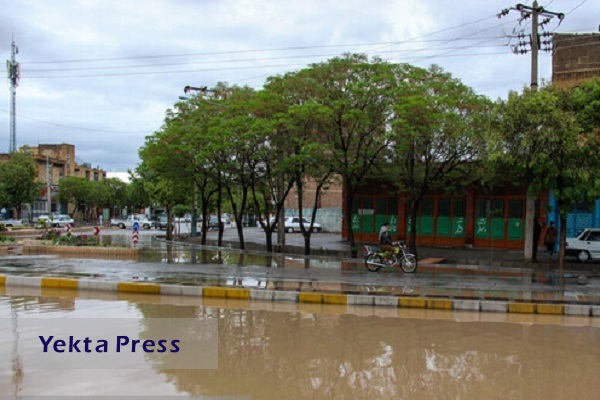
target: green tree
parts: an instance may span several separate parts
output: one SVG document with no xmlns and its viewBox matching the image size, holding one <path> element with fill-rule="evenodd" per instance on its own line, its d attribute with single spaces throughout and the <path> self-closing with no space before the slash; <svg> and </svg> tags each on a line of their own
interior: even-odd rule
<svg viewBox="0 0 600 400">
<path fill-rule="evenodd" d="M 482 161 L 485 141 L 484 136 L 491 104 L 486 98 L 476 95 L 473 90 L 435 66 L 426 69 L 405 65 L 398 65 L 395 70 L 395 84 L 392 124 L 394 135 L 393 146 L 394 152 L 389 170 L 398 172 L 389 175 L 401 178 L 396 182 L 403 193 L 408 194 L 408 214 L 410 218 L 410 247 L 416 253 L 415 243 L 418 211 L 424 195 L 432 190 L 440 190 L 458 192 L 471 182 L 477 181 L 480 177 L 478 163 Z"/>
<path fill-rule="evenodd" d="M 34 159 L 30 154 L 22 153 L 15 153 L 10 155 L 8 161 L 4 162 L 0 162 L 0 205 L 16 209 L 16 218 L 21 218 L 21 208 L 22 204 L 30 203 L 38 196 L 41 189 L 41 185 L 36 183 L 37 169 Z"/>
<path fill-rule="evenodd" d="M 390 117 L 392 116 L 392 97 L 390 92 L 394 86 L 392 65 L 377 59 L 369 60 L 365 55 L 349 54 L 342 57 L 332 59 L 327 62 L 313 65 L 305 73 L 308 84 L 305 88 L 312 100 L 326 108 L 330 117 L 323 127 L 320 137 L 331 149 L 330 156 L 335 172 L 341 176 L 345 190 L 345 203 L 344 224 L 347 236 L 351 246 L 352 256 L 356 256 L 357 252 L 351 220 L 352 207 L 356 194 L 361 186 L 372 177 L 377 165 L 385 160 L 383 156 L 391 142 L 392 137 L 389 130 Z"/>
<path fill-rule="evenodd" d="M 299 213 L 301 230 L 305 243 L 305 255 L 310 254 L 310 240 L 318 209 L 319 198 L 329 183 L 334 172 L 334 164 L 331 159 L 332 147 L 320 137 L 321 133 L 326 127 L 332 116 L 329 108 L 322 104 L 315 102 L 310 92 L 306 93 L 306 87 L 311 85 L 311 71 L 301 71 L 297 73 L 290 73 L 281 77 L 271 78 L 265 88 L 265 92 L 269 93 L 281 103 L 280 111 L 277 115 L 278 129 L 286 139 L 286 156 L 281 162 L 281 166 L 285 173 L 292 178 L 298 192 L 297 203 Z M 303 221 L 304 203 L 305 197 L 311 207 L 310 222 L 306 227 Z M 311 200 L 306 195 L 305 186 L 310 182 L 314 188 L 314 195 Z"/>
<path fill-rule="evenodd" d="M 147 137 L 144 145 L 139 152 L 142 163 L 137 169 L 137 173 L 142 184 L 144 193 L 148 194 L 150 199 L 148 204 L 153 203 L 160 204 L 166 208 L 168 217 L 167 239 L 172 240 L 172 229 L 173 205 L 180 203 L 188 203 L 193 186 L 193 166 L 183 148 L 181 139 L 182 131 L 181 121 L 175 113 L 168 111 L 165 123 L 159 131 Z M 190 146 L 184 141 L 184 146 Z"/>
<path fill-rule="evenodd" d="M 214 178 L 224 188 L 236 221 L 236 226 L 241 250 L 245 248 L 243 229 L 241 222 L 248 206 L 248 197 L 253 171 L 249 162 L 257 145 L 251 126 L 255 119 L 251 112 L 255 91 L 247 87 L 229 86 L 222 84 L 210 91 L 219 95 L 206 102 L 203 98 L 198 107 L 211 107 L 212 111 L 206 136 L 205 146 L 209 152 L 211 160 L 207 160 L 207 164 L 213 167 L 210 171 L 218 171 Z"/>
<path fill-rule="evenodd" d="M 598 134 L 597 117 L 586 111 L 587 105 L 598 101 L 600 92 L 587 86 L 571 90 L 548 86 L 536 92 L 526 88 L 522 94 L 511 92 L 508 99 L 499 104 L 499 115 L 493 140 L 494 151 L 491 156 L 510 166 L 513 175 L 528 183 L 530 188 L 537 190 L 544 188 L 552 189 L 557 199 L 560 218 L 560 242 L 559 265 L 561 281 L 564 267 L 564 252 L 566 237 L 566 217 L 576 204 L 599 195 L 600 165 L 597 155 L 600 150 L 600 138 Z"/>
<path fill-rule="evenodd" d="M 129 185 L 117 178 L 108 178 L 101 181 L 102 189 L 106 194 L 105 201 L 102 206 L 107 208 L 110 210 L 110 214 L 109 218 L 115 217 L 115 210 L 128 206 L 128 198 L 127 194 Z"/>
<path fill-rule="evenodd" d="M 75 208 L 74 214 L 78 213 L 82 213 L 82 219 L 87 219 L 87 208 L 93 205 L 96 201 L 94 190 L 94 183 L 82 177 L 73 177 L 65 177 L 59 181 L 59 199 L 61 203 L 69 204 L 73 204 Z"/>
</svg>

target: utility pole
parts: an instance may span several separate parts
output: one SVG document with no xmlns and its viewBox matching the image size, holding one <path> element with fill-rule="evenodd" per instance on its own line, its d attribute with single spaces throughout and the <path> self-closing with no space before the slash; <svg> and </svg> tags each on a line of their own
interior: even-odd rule
<svg viewBox="0 0 600 400">
<path fill-rule="evenodd" d="M 532 91 L 537 91 L 538 87 L 538 55 L 543 45 L 547 46 L 553 42 L 549 40 L 540 41 L 540 37 L 551 37 L 550 33 L 546 32 L 539 34 L 538 29 L 545 26 L 556 16 L 559 20 L 559 25 L 566 16 L 562 13 L 556 13 L 539 6 L 537 0 L 530 6 L 518 4 L 514 7 L 502 10 L 497 16 L 500 18 L 507 15 L 513 10 L 520 12 L 521 16 L 520 23 L 530 18 L 532 19 L 532 28 L 528 44 L 525 40 L 526 36 L 523 32 L 517 36 L 521 41 L 516 45 L 512 49 L 515 54 L 526 54 L 531 50 L 531 81 L 530 86 Z M 528 187 L 526 200 L 525 215 L 525 229 L 524 256 L 526 260 L 532 261 L 536 261 L 534 250 L 538 244 L 534 242 L 534 226 L 539 223 L 538 218 L 539 211 L 536 206 L 537 195 L 532 195 Z M 542 50 L 551 51 L 550 46 Z M 540 24 L 540 18 L 544 18 Z"/>
<path fill-rule="evenodd" d="M 10 105 L 10 136 L 9 153 L 16 153 L 16 89 L 17 88 L 20 75 L 20 69 L 19 65 L 16 61 L 16 54 L 18 54 L 18 49 L 13 38 L 11 45 L 11 59 L 7 61 L 8 78 L 10 83 L 11 102 Z"/>
<path fill-rule="evenodd" d="M 531 82 L 530 87 L 536 92 L 538 85 L 538 58 L 539 50 L 549 51 L 552 49 L 548 47 L 542 49 L 542 44 L 547 46 L 551 44 L 551 40 L 540 41 L 540 37 L 548 37 L 552 35 L 547 32 L 539 34 L 538 29 L 542 28 L 546 25 L 556 16 L 559 20 L 559 25 L 565 17 L 564 14 L 546 10 L 544 7 L 540 7 L 537 1 L 534 1 L 532 6 L 518 4 L 514 7 L 508 9 L 504 9 L 501 13 L 497 14 L 498 18 L 508 15 L 513 10 L 520 12 L 521 16 L 520 23 L 532 17 L 532 30 L 529 36 L 529 43 L 523 40 L 511 48 L 515 54 L 526 54 L 531 50 Z M 517 36 L 520 39 L 525 39 L 526 35 L 522 33 Z M 540 17 L 544 18 L 541 23 L 539 21 Z"/>
<path fill-rule="evenodd" d="M 51 163 L 50 165 L 48 154 L 46 157 L 46 169 L 47 191 L 47 213 L 50 217 L 51 213 L 51 199 L 52 177 L 52 170 Z"/>
</svg>

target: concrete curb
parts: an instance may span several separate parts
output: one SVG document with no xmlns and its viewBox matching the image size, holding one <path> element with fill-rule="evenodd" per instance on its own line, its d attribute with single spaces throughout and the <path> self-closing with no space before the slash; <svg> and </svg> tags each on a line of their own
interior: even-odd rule
<svg viewBox="0 0 600 400">
<path fill-rule="evenodd" d="M 398 296 L 356 295 L 339 293 L 282 291 L 251 289 L 232 287 L 192 286 L 169 285 L 131 282 L 103 282 L 90 280 L 50 277 L 28 277 L 0 275 L 0 287 L 11 286 L 19 286 L 39 288 L 52 288 L 146 294 L 184 296 L 276 302 L 288 302 L 312 304 L 343 305 L 348 307 L 367 306 L 398 308 L 456 311 L 487 312 L 519 314 L 558 315 L 585 317 L 600 317 L 600 306 L 585 304 L 568 304 L 491 301 Z"/>
<path fill-rule="evenodd" d="M 36 244 L 24 244 L 22 247 L 23 254 L 30 254 L 34 255 L 41 254 L 64 255 L 93 258 L 96 257 L 101 257 L 105 259 L 135 259 L 139 258 L 140 248 L 111 247 L 91 246 L 60 246 Z"/>
</svg>

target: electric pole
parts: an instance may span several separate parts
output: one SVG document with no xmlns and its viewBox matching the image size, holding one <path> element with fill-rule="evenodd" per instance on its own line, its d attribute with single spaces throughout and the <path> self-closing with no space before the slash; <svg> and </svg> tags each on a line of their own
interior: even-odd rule
<svg viewBox="0 0 600 400">
<path fill-rule="evenodd" d="M 525 39 L 527 35 L 520 33 L 517 37 L 521 40 L 517 45 L 512 47 L 514 54 L 526 54 L 531 50 L 531 81 L 530 86 L 532 91 L 537 91 L 538 85 L 538 56 L 539 52 L 542 48 L 542 44 L 547 47 L 542 50 L 550 51 L 551 40 L 540 41 L 540 37 L 544 38 L 552 35 L 547 32 L 539 34 L 537 29 L 542 28 L 550 22 L 554 17 L 558 18 L 560 24 L 565 16 L 563 13 L 558 13 L 547 10 L 539 6 L 537 1 L 534 1 L 532 6 L 518 4 L 514 7 L 502 10 L 497 16 L 500 18 L 507 15 L 512 11 L 519 11 L 521 16 L 519 23 L 531 18 L 532 22 L 532 28 L 528 43 Z M 525 216 L 524 256 L 526 260 L 536 262 L 537 247 L 539 243 L 534 243 L 536 239 L 534 234 L 535 224 L 539 224 L 539 207 L 536 206 L 537 199 L 537 195 L 531 195 L 528 187 L 526 199 Z M 540 18 L 544 19 L 540 24 Z"/>
<path fill-rule="evenodd" d="M 544 7 L 540 7 L 535 0 L 532 6 L 518 4 L 514 7 L 502 10 L 497 16 L 500 18 L 507 15 L 514 10 L 520 12 L 521 16 L 520 23 L 530 18 L 532 19 L 532 30 L 530 35 L 526 35 L 522 33 L 517 36 L 521 41 L 512 48 L 515 54 L 526 54 L 531 50 L 531 82 L 530 87 L 536 92 L 538 85 L 538 58 L 539 50 L 550 51 L 551 39 L 541 41 L 540 38 L 550 37 L 553 34 L 546 32 L 540 34 L 537 30 L 548 24 L 554 17 L 558 18 L 560 24 L 565 16 L 564 14 L 546 10 Z M 529 42 L 522 40 L 529 36 Z M 544 18 L 540 24 L 540 18 Z M 542 49 L 542 45 L 547 46 Z"/>
<path fill-rule="evenodd" d="M 18 54 L 18 49 L 13 38 L 11 46 L 11 60 L 7 60 L 8 77 L 10 84 L 11 99 L 10 108 L 10 136 L 9 153 L 16 153 L 16 89 L 17 88 L 20 75 L 20 70 L 19 65 L 16 61 L 16 54 Z"/>
</svg>

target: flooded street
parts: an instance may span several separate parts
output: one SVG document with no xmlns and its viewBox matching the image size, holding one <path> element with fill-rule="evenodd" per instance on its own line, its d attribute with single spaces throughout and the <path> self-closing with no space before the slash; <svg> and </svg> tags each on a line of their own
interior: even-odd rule
<svg viewBox="0 0 600 400">
<path fill-rule="evenodd" d="M 350 308 L 320 305 L 252 302 L 173 296 L 155 296 L 17 288 L 0 288 L 0 315 L 2 319 L 0 351 L 0 399 L 9 399 L 32 395 L 168 395 L 247 399 L 585 399 L 600 399 L 597 377 L 600 370 L 600 321 L 588 318 L 446 312 L 427 310 L 378 309 L 367 307 Z M 58 326 L 63 318 L 134 318 L 148 330 L 154 318 L 209 318 L 218 322 L 218 369 L 175 370 L 151 357 L 137 370 L 81 370 L 36 368 L 32 345 L 19 329 L 24 318 L 55 318 Z"/>
</svg>

